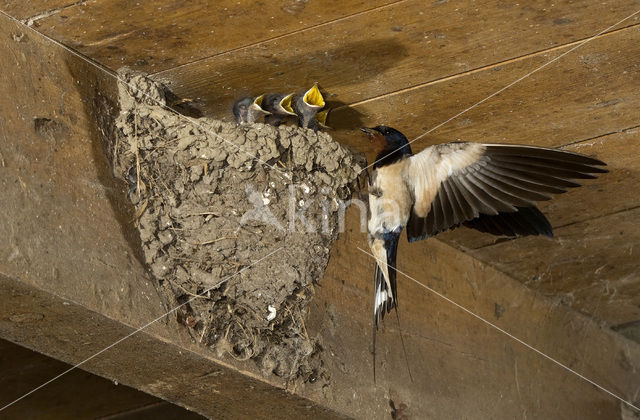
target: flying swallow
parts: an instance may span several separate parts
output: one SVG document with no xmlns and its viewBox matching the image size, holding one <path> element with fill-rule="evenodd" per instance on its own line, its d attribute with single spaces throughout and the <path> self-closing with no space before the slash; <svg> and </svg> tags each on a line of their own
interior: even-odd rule
<svg viewBox="0 0 640 420">
<path fill-rule="evenodd" d="M 325 106 L 325 102 L 316 82 L 316 84 L 301 96 L 296 97 L 293 106 L 294 111 L 298 117 L 299 126 L 303 128 L 312 128 L 316 132 L 319 126 L 316 116 L 321 109 Z"/>
<path fill-rule="evenodd" d="M 286 95 L 280 94 L 268 94 L 264 96 L 262 103 L 262 109 L 271 113 L 265 117 L 265 122 L 272 125 L 277 126 L 281 124 L 287 116 L 296 116 L 292 106 L 293 94 Z"/>
<path fill-rule="evenodd" d="M 375 333 L 380 320 L 395 307 L 397 313 L 396 255 L 400 233 L 406 228 L 409 242 L 426 239 L 444 231 L 463 225 L 491 234 L 513 236 L 538 235 L 553 236 L 550 223 L 536 206 L 536 201 L 550 200 L 553 194 L 559 194 L 579 185 L 572 180 L 596 178 L 593 174 L 609 172 L 599 166 L 607 165 L 598 159 L 571 152 L 532 146 L 457 142 L 434 145 L 414 155 L 405 135 L 390 127 L 361 128 L 368 137 L 377 155 L 369 182 L 369 196 L 370 216 L 368 222 L 369 245 L 376 260 L 374 279 L 374 376 L 375 372 Z"/>
<path fill-rule="evenodd" d="M 257 122 L 262 116 L 269 115 L 270 113 L 261 107 L 265 95 L 261 95 L 255 98 L 247 97 L 240 99 L 233 104 L 233 113 L 235 118 L 236 124 L 240 125 Z"/>
</svg>

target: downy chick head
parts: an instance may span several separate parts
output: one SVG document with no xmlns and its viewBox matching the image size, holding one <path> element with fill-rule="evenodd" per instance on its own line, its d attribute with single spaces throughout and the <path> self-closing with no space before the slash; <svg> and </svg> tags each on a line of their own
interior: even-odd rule
<svg viewBox="0 0 640 420">
<path fill-rule="evenodd" d="M 270 113 L 265 120 L 266 123 L 276 126 L 280 125 L 287 117 L 296 115 L 293 109 L 293 94 L 283 95 L 285 94 L 268 94 L 264 96 L 262 103 L 262 108 Z"/>
<path fill-rule="evenodd" d="M 271 113 L 262 108 L 262 103 L 264 99 L 264 94 L 254 98 L 248 97 L 243 98 L 235 102 L 233 108 L 233 112 L 235 120 L 238 125 L 257 122 L 260 118 Z"/>
<path fill-rule="evenodd" d="M 317 131 L 318 125 L 315 119 L 317 114 L 325 105 L 325 101 L 322 94 L 319 89 L 316 82 L 311 89 L 308 90 L 301 96 L 296 97 L 294 104 L 294 108 L 299 120 L 299 126 L 305 128 L 311 128 Z"/>
</svg>

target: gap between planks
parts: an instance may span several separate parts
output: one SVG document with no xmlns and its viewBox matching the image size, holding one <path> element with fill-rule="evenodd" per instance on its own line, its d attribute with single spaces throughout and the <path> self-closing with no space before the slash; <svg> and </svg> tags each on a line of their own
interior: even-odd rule
<svg viewBox="0 0 640 420">
<path fill-rule="evenodd" d="M 55 8 L 37 13 L 27 18 L 20 20 L 20 22 L 28 26 L 31 26 L 37 21 L 54 15 L 60 13 L 60 12 L 73 7 L 84 5 L 88 0 L 81 0 L 71 3 Z"/>
<path fill-rule="evenodd" d="M 353 107 L 380 100 L 397 95 L 409 92 L 440 83 L 449 81 L 481 72 L 521 61 L 577 45 L 587 40 L 595 41 L 604 37 L 616 34 L 623 31 L 640 28 L 640 24 L 637 23 L 609 31 L 596 36 L 585 37 L 574 41 L 526 54 L 473 69 L 425 82 L 373 97 L 336 107 L 333 111 L 337 111 L 346 108 Z"/>
<path fill-rule="evenodd" d="M 393 2 L 371 8 L 343 16 L 324 22 L 302 28 L 280 35 L 255 42 L 242 46 L 230 49 L 210 56 L 202 57 L 190 62 L 185 63 L 153 73 L 148 74 L 151 77 L 162 77 L 163 73 L 171 72 L 181 68 L 187 66 L 216 57 L 222 56 L 237 51 L 254 47 L 270 42 L 291 36 L 311 30 L 334 24 L 339 22 L 394 6 L 411 1 L 412 0 L 398 0 Z"/>
</svg>

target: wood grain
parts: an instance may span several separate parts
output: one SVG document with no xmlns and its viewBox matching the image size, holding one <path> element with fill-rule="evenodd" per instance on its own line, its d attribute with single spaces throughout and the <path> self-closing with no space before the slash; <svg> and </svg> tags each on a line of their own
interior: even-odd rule
<svg viewBox="0 0 640 420">
<path fill-rule="evenodd" d="M 411 145 L 415 152 L 435 143 L 458 140 L 482 142 L 501 142 L 554 147 L 622 130 L 637 125 L 640 121 L 638 110 L 640 102 L 640 28 L 634 27 L 596 39 L 435 130 Z M 570 48 L 566 47 L 552 52 L 529 57 L 462 77 L 446 80 L 396 95 L 392 95 L 334 112 L 329 123 L 340 127 L 351 125 L 351 115 L 357 115 L 363 124 L 385 123 L 399 128 L 411 139 L 437 126 L 553 59 Z M 358 146 L 352 131 L 336 132 L 337 139 Z"/>
<path fill-rule="evenodd" d="M 402 274 L 398 274 L 399 325 L 393 314 L 385 318 L 377 337 L 377 382 L 374 387 L 371 375 L 364 382 L 357 372 L 371 372 L 371 343 L 374 260 L 356 248 L 368 249 L 365 236 L 359 233 L 357 209 L 350 207 L 347 217 L 347 230 L 334 246 L 328 268 L 314 299 L 307 327 L 311 335 L 322 334 L 324 349 L 333 356 L 326 361 L 336 380 L 350 390 L 346 395 L 330 392 L 325 395 L 341 406 L 352 407 L 355 418 L 372 418 L 371 413 L 383 408 L 391 398 L 396 406 L 405 402 L 413 418 L 518 418 L 525 417 L 542 418 L 617 418 L 618 403 L 577 377 L 430 291 L 423 288 Z M 451 300 L 609 389 L 629 398 L 637 388 L 637 379 L 632 366 L 639 355 L 637 344 L 624 340 L 620 348 L 612 347 L 616 334 L 554 299 L 546 298 L 495 269 L 438 241 L 430 240 L 409 244 L 402 238 L 398 252 L 398 269 Z M 405 361 L 399 334 L 401 326 L 408 355 Z M 321 395 L 323 391 L 308 387 L 312 395 Z M 420 399 L 412 396 L 415 389 L 420 389 Z M 413 381 L 408 377 L 407 361 L 411 368 Z"/>
<path fill-rule="evenodd" d="M 619 1 L 613 5 L 581 1 L 551 5 L 546 1 L 529 2 L 525 5 L 493 0 L 480 5 L 472 1 L 458 2 L 426 2 L 415 0 L 337 22 L 328 27 L 312 29 L 286 37 L 160 73 L 156 76 L 171 84 L 178 94 L 200 100 L 207 115 L 230 117 L 229 110 L 234 99 L 248 93 L 258 94 L 271 91 L 290 91 L 307 88 L 317 80 L 335 105 L 354 103 L 539 51 L 591 36 L 633 12 L 637 6 Z M 447 105 L 413 96 L 399 96 L 396 101 L 382 100 L 371 106 L 357 107 L 352 113 L 363 112 L 367 120 L 387 120 L 407 123 L 407 119 L 396 119 L 401 111 L 422 121 L 420 127 L 429 126 L 430 119 L 423 118 L 433 109 L 419 107 L 436 105 L 446 109 Z M 482 93 L 481 87 L 473 87 L 469 100 Z M 341 126 L 352 126 L 358 119 L 351 117 Z M 508 78 L 497 75 L 497 79 L 504 82 Z"/>
<path fill-rule="evenodd" d="M 65 8 L 80 4 L 81 2 L 77 0 L 31 0 L 27 1 L 21 0 L 0 0 L 0 10 L 17 19 L 22 20 L 29 20 L 29 18 L 35 18 L 54 15 L 53 14 L 58 13 Z"/>
<path fill-rule="evenodd" d="M 518 279 L 533 289 L 561 298 L 564 303 L 610 325 L 616 325 L 640 319 L 640 270 L 638 266 L 636 253 L 640 247 L 640 209 L 636 208 L 595 219 L 573 224 L 555 230 L 556 239 L 530 237 L 484 247 L 470 252 L 475 257 Z"/>
<path fill-rule="evenodd" d="M 293 0 L 256 2 L 229 0 L 203 0 L 188 2 L 177 0 L 155 0 L 136 2 L 125 0 L 90 0 L 81 7 L 70 8 L 61 13 L 39 21 L 39 30 L 114 70 L 126 65 L 150 72 L 156 72 L 293 32 L 292 37 L 299 38 L 294 32 L 304 28 L 321 24 L 352 14 L 358 13 L 394 2 L 390 0 L 302 1 Z M 324 33 L 328 28 L 317 29 Z"/>
</svg>

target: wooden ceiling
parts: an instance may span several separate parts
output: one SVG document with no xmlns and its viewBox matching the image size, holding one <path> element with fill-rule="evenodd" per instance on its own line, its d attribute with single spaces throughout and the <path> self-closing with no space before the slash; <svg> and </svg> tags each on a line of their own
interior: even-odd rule
<svg viewBox="0 0 640 420">
<path fill-rule="evenodd" d="M 286 0 L 275 2 L 204 1 L 188 2 L 173 0 L 131 2 L 123 0 L 51 1 L 0 1 L 0 9 L 35 26 L 38 30 L 113 70 L 125 65 L 151 73 L 183 97 L 193 99 L 206 115 L 229 119 L 231 102 L 240 95 L 301 90 L 319 82 L 334 109 L 329 120 L 335 139 L 363 151 L 357 127 L 382 123 L 401 129 L 410 139 L 433 130 L 414 144 L 414 152 L 434 143 L 456 140 L 520 143 L 565 148 L 595 156 L 609 163 L 610 173 L 542 206 L 555 228 L 556 239 L 536 238 L 498 240 L 463 229 L 445 234 L 438 238 L 530 286 L 612 326 L 640 321 L 640 274 L 635 253 L 640 252 L 640 188 L 637 183 L 640 152 L 640 14 L 611 26 L 640 9 L 639 2 L 615 1 L 605 3 L 580 0 L 569 2 L 534 1 L 523 4 L 498 0 L 480 1 L 355 0 L 325 1 Z M 532 71 L 536 72 L 496 95 L 482 101 Z"/>
</svg>

